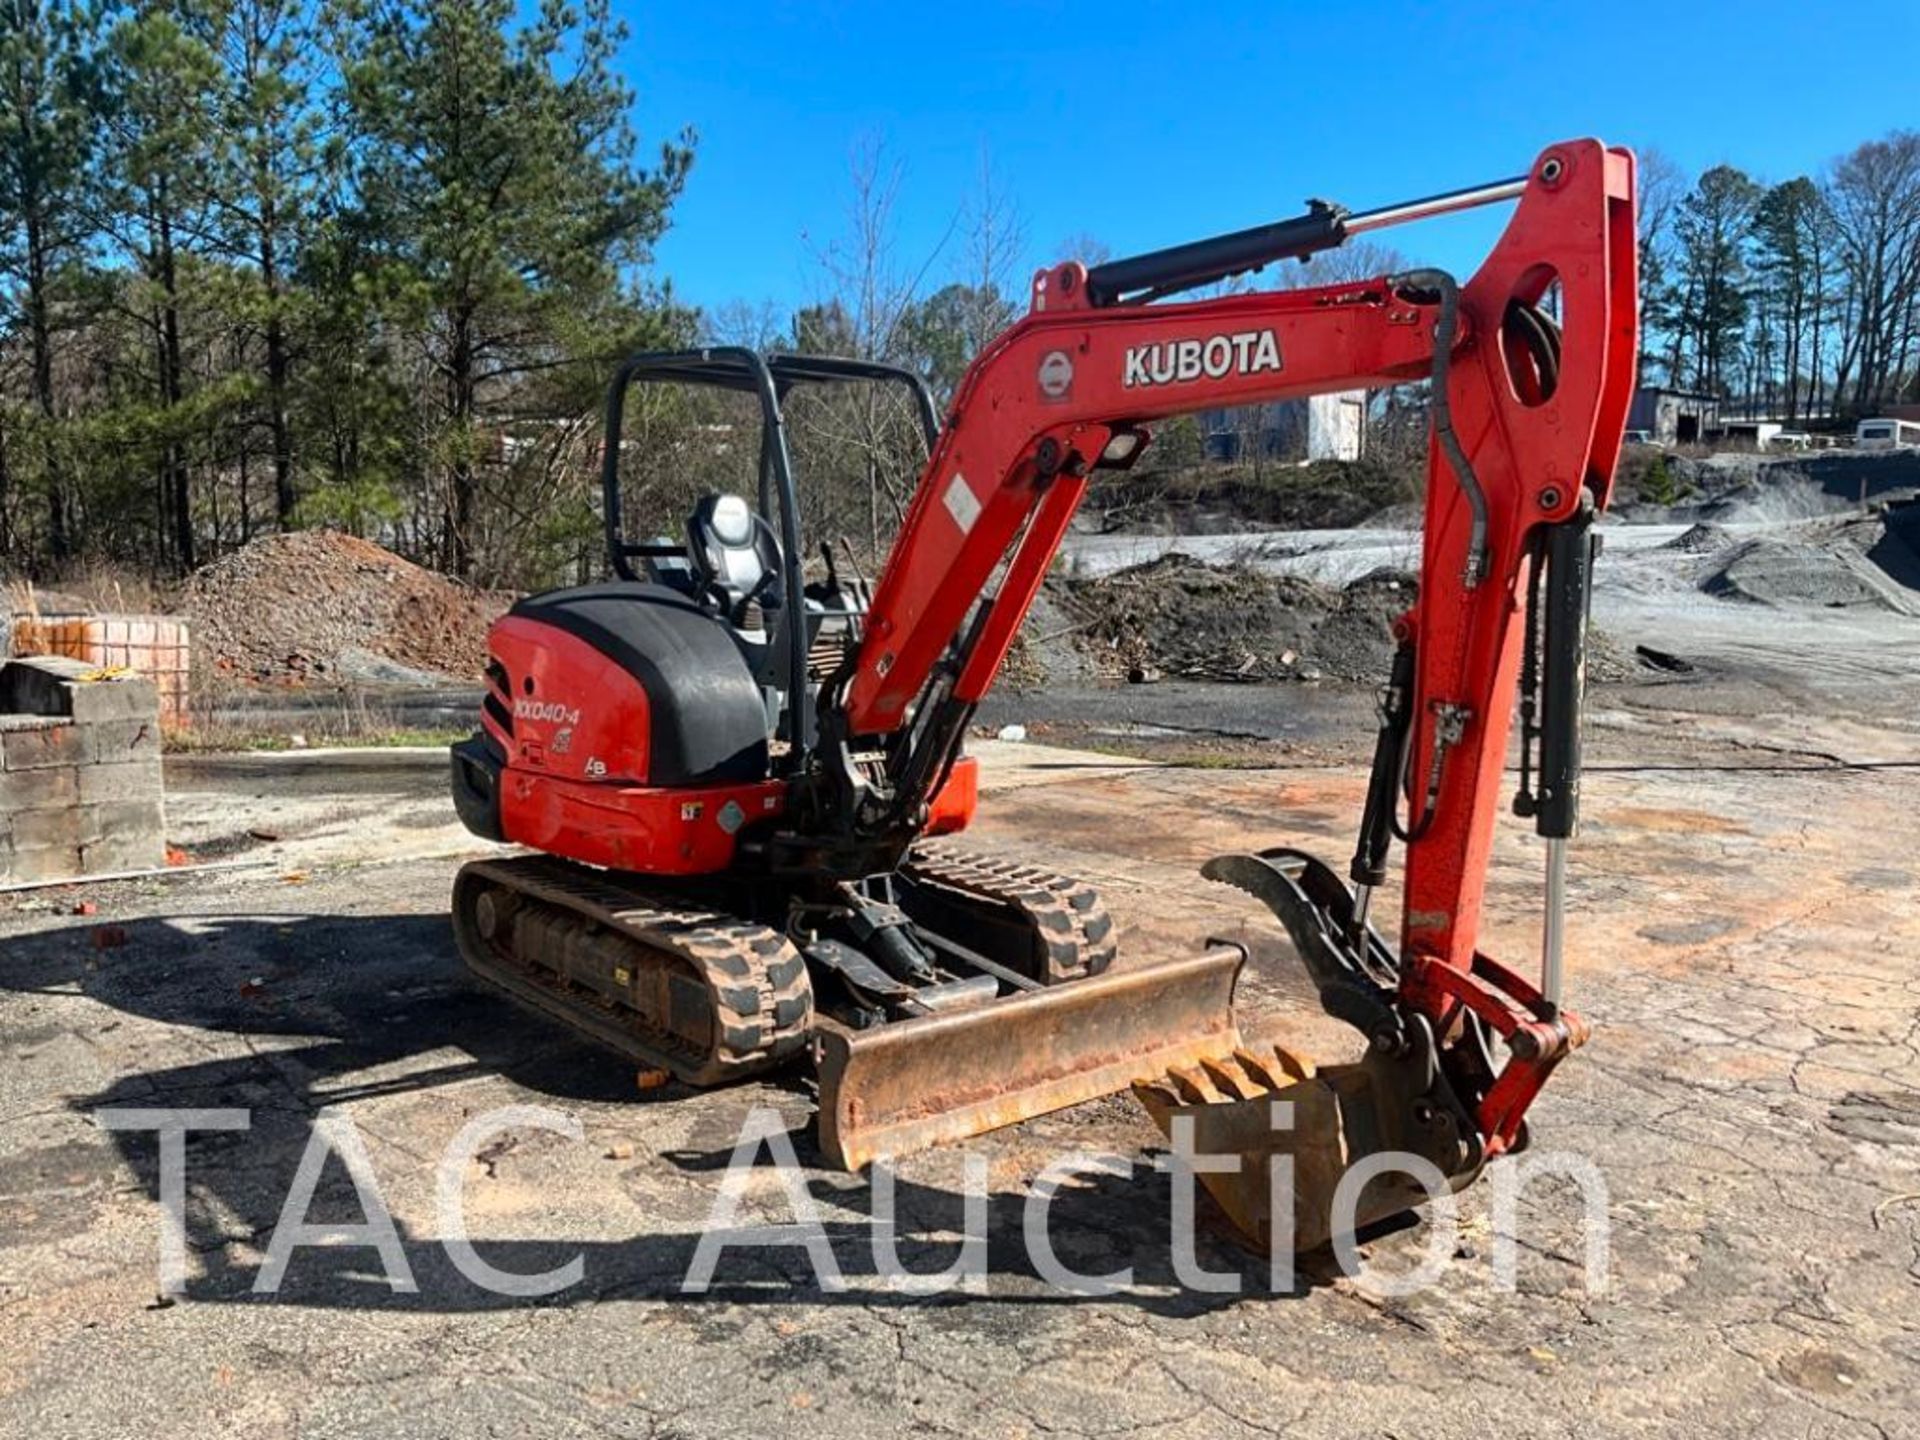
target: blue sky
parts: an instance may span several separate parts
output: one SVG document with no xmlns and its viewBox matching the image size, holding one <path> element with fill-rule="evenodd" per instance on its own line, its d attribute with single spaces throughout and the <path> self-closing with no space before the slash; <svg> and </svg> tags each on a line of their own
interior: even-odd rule
<svg viewBox="0 0 1920 1440">
<path fill-rule="evenodd" d="M 1837 153 L 1898 126 L 1920 125 L 1920 2 L 1820 5 L 1712 0 L 1658 4 L 1157 4 L 763 4 L 737 0 L 725 5 L 660 4 L 629 12 L 628 74 L 639 93 L 638 120 L 648 147 L 684 123 L 701 132 L 696 165 L 657 260 L 684 299 L 708 308 L 736 298 L 790 308 L 823 292 L 816 251 L 846 229 L 851 151 L 877 137 L 904 167 L 896 208 L 900 264 L 937 282 L 961 271 L 958 241 L 939 246 L 977 179 L 983 151 L 1021 218 L 1031 267 L 1064 257 L 1063 242 L 1088 234 L 1120 255 L 1294 214 L 1309 194 L 1364 208 L 1521 172 L 1544 144 L 1578 134 L 1658 148 L 1690 172 L 1724 160 L 1769 180 L 1813 172 Z M 1382 236 L 1409 255 L 1467 271 L 1498 228 L 1497 210 Z"/>
</svg>

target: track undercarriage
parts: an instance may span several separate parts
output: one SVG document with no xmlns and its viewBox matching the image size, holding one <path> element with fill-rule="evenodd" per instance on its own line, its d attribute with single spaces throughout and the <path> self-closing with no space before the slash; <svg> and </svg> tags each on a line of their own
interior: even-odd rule
<svg viewBox="0 0 1920 1440">
<path fill-rule="evenodd" d="M 811 1058 L 819 1074 L 822 1152 L 849 1168 L 1012 1122 L 1123 1088 L 1134 1078 L 1219 1044 L 1241 956 L 1225 948 L 1174 967 L 1108 974 L 1117 949 L 1111 920 L 1096 891 L 1082 882 L 971 847 L 939 841 L 918 846 L 893 876 L 855 888 L 784 888 L 770 880 L 678 883 L 599 870 L 546 855 L 474 862 L 456 880 L 453 921 L 463 958 L 480 980 L 640 1065 L 698 1087 L 723 1084 Z"/>
</svg>

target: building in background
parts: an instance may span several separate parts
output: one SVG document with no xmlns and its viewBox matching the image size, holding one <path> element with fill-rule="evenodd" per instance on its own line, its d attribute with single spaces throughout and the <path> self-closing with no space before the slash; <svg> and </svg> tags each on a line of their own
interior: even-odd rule
<svg viewBox="0 0 1920 1440">
<path fill-rule="evenodd" d="M 1310 397 L 1307 402 L 1307 460 L 1325 459 L 1355 461 L 1361 457 L 1364 443 L 1367 393 L 1364 389 Z"/>
<path fill-rule="evenodd" d="M 1359 460 L 1364 450 L 1368 391 L 1355 390 L 1261 405 L 1206 411 L 1198 415 L 1205 455 L 1211 460 L 1230 462 L 1255 459 L 1280 461 Z"/>
<path fill-rule="evenodd" d="M 1713 395 L 1642 385 L 1634 393 L 1626 428 L 1630 431 L 1644 431 L 1656 445 L 1698 444 L 1721 429 L 1719 398 Z"/>
</svg>

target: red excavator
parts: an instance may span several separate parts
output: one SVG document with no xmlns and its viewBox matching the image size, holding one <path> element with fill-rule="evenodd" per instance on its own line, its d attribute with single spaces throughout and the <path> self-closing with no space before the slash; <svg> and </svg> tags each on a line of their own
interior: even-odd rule
<svg viewBox="0 0 1920 1440">
<path fill-rule="evenodd" d="M 1378 1173 L 1336 1222 L 1338 1179 L 1366 1156 L 1418 1157 L 1455 1190 L 1525 1142 L 1527 1106 L 1586 1029 L 1560 1002 L 1566 844 L 1576 825 L 1589 578 L 1636 374 L 1637 332 L 1634 158 L 1588 138 L 1550 146 L 1521 177 L 1363 213 L 1317 201 L 1300 217 L 1092 267 L 1069 261 L 1035 275 L 1030 311 L 974 359 L 942 421 L 922 380 L 888 365 L 724 347 L 638 356 L 619 367 L 607 403 L 603 484 L 612 580 L 525 598 L 492 631 L 481 731 L 453 749 L 453 796 L 470 830 L 543 853 L 467 864 L 457 877 L 452 915 L 464 959 L 488 983 L 593 1040 L 699 1086 L 809 1061 L 818 1073 L 820 1151 L 843 1167 L 970 1135 L 1132 1085 L 1162 1127 L 1241 1165 L 1202 1177 L 1253 1244 L 1308 1247 L 1423 1198 L 1407 1174 Z M 1221 858 L 1203 871 L 1264 901 L 1287 930 L 1326 1010 L 1365 1038 L 1363 1059 L 1324 1068 L 1242 1037 L 1231 1010 L 1240 949 L 1120 966 L 1108 910 L 1086 883 L 953 840 L 975 810 L 976 771 L 964 739 L 1095 472 L 1132 466 L 1158 421 L 1187 413 L 1429 380 L 1430 444 L 1419 599 L 1400 620 L 1357 845 L 1346 875 L 1289 848 Z M 851 384 L 906 387 L 928 446 L 916 492 L 877 583 L 806 564 L 783 409 L 797 388 Z M 756 497 L 710 494 L 692 510 L 684 543 L 627 539 L 621 488 L 622 418 L 634 382 L 718 386 L 756 400 L 763 424 Z M 1470 281 L 1429 267 L 1333 285 L 1166 300 L 1388 226 L 1503 200 L 1517 202 L 1506 230 Z M 1521 763 L 1515 807 L 1547 840 L 1544 953 L 1538 985 L 1478 949 L 1482 894 L 1517 696 Z M 1369 922 L 1395 839 L 1404 847 L 1404 907 L 1396 945 Z M 1292 1194 L 1271 1193 L 1269 1159 L 1293 1158 Z"/>
</svg>

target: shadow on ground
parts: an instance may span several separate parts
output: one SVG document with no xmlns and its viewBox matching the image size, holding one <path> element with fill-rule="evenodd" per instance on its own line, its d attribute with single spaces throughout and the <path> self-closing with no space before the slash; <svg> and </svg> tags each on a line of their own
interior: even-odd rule
<svg viewBox="0 0 1920 1440">
<path fill-rule="evenodd" d="M 683 1289 L 699 1240 L 699 1228 L 618 1239 L 507 1239 L 475 1243 L 481 1259 L 503 1271 L 534 1275 L 582 1259 L 582 1283 L 537 1302 L 493 1293 L 461 1274 L 437 1238 L 399 1231 L 417 1293 L 396 1293 L 368 1246 L 302 1248 L 276 1295 L 254 1295 L 259 1263 L 243 1257 L 265 1249 L 322 1109 L 420 1092 L 494 1075 L 527 1092 L 520 1103 L 718 1106 L 696 1129 L 716 1143 L 666 1151 L 651 1163 L 648 1189 L 681 1190 L 676 1212 L 698 1217 L 712 1204 L 747 1105 L 760 1102 L 797 1115 L 809 1092 L 802 1075 L 715 1096 L 676 1085 L 636 1093 L 631 1067 L 466 982 L 444 916 L 214 916 L 157 917 L 105 928 L 86 925 L 10 939 L 0 960 L 0 987 L 23 996 L 80 993 L 125 1015 L 244 1038 L 243 1049 L 193 1063 L 139 1068 L 71 1105 L 84 1114 L 108 1107 L 243 1108 L 252 1116 L 247 1132 L 194 1132 L 187 1137 L 188 1243 L 195 1256 L 185 1296 L 202 1301 L 453 1312 L 650 1297 L 751 1304 L 964 1305 L 973 1297 L 889 1291 L 877 1283 L 871 1185 L 820 1170 L 809 1124 L 789 1133 L 849 1290 L 823 1292 L 801 1248 L 729 1248 L 704 1292 Z M 1173 1316 L 1201 1314 L 1235 1299 L 1182 1286 L 1167 1245 L 1172 1184 L 1143 1159 L 1126 1175 L 1089 1174 L 1054 1195 L 1048 1228 L 1063 1262 L 1085 1275 L 1133 1267 L 1128 1288 L 1110 1299 Z M 994 1303 L 1070 1304 L 1083 1297 L 1046 1286 L 1024 1240 L 1028 1195 L 1021 1189 L 987 1197 L 988 1266 Z M 940 1271 L 954 1261 L 964 1208 L 960 1193 L 899 1178 L 894 1230 L 900 1263 L 913 1272 Z M 365 1217 L 344 1163 L 330 1157 L 306 1218 L 313 1223 L 359 1224 Z M 1199 1265 L 1238 1278 L 1244 1294 L 1268 1290 L 1267 1265 L 1217 1235 L 1202 1234 Z M 150 1132 L 112 1131 L 114 1146 L 152 1199 L 159 1195 L 158 1143 Z M 32 1004 L 9 1035 L 26 1055 L 72 1028 L 35 1022 Z M 1336 1273 L 1304 1262 L 1295 1296 Z M 112 1168 L 112 1156 L 95 1148 L 97 1160 L 68 1153 L 60 1162 Z M 121 1041 L 127 1068 L 151 1041 Z M 36 1177 L 20 1173 L 0 1194 L 30 1189 Z M 122 1021 L 110 1019 L 93 1039 L 110 1044 Z"/>
</svg>

